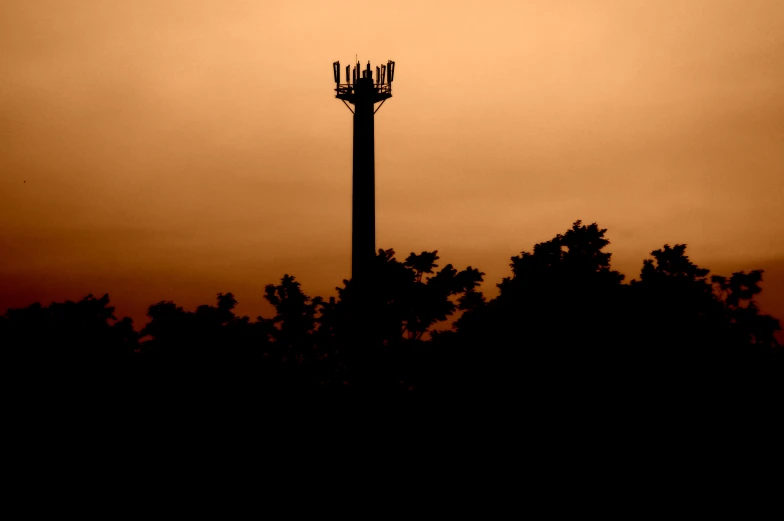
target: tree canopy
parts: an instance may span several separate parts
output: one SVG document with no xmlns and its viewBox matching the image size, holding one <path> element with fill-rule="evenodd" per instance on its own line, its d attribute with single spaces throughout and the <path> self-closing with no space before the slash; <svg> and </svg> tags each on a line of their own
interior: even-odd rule
<svg viewBox="0 0 784 521">
<path fill-rule="evenodd" d="M 686 244 L 665 245 L 643 260 L 639 276 L 626 284 L 624 275 L 612 269 L 606 229 L 576 221 L 564 233 L 510 258 L 510 274 L 498 283 L 498 296 L 488 299 L 481 290 L 485 274 L 475 268 L 441 265 L 438 250 L 411 253 L 401 262 L 392 249 L 377 251 L 369 285 L 363 288 L 346 279 L 330 299 L 308 296 L 294 276 L 285 273 L 278 283 L 265 286 L 264 297 L 275 308 L 274 316 L 251 318 L 235 314 L 237 301 L 232 293 L 217 293 L 215 305 L 202 305 L 190 312 L 168 300 L 149 305 L 149 322 L 137 331 L 129 318 L 116 319 L 108 295 L 8 310 L 0 319 L 0 339 L 7 361 L 21 366 L 53 363 L 146 377 L 143 381 L 190 385 L 243 385 L 247 388 L 301 390 L 362 388 L 388 391 L 505 392 L 560 382 L 572 389 L 605 386 L 661 389 L 674 383 L 719 386 L 729 382 L 779 382 L 782 377 L 782 348 L 774 336 L 781 328 L 778 320 L 761 312 L 754 298 L 762 291 L 763 271 L 755 270 L 720 276 L 694 264 L 686 253 Z"/>
</svg>

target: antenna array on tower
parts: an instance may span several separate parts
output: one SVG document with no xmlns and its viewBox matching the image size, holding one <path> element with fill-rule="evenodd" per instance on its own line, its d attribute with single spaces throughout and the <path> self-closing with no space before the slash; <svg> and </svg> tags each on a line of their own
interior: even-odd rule
<svg viewBox="0 0 784 521">
<path fill-rule="evenodd" d="M 395 62 L 389 59 L 388 62 L 375 67 L 375 78 L 369 60 L 364 70 L 358 61 L 352 67 L 347 65 L 345 69 L 345 83 L 340 83 L 340 61 L 333 62 L 333 78 L 336 84 L 336 97 L 352 103 L 359 90 L 371 90 L 379 102 L 391 96 L 391 88 L 394 77 Z"/>
</svg>

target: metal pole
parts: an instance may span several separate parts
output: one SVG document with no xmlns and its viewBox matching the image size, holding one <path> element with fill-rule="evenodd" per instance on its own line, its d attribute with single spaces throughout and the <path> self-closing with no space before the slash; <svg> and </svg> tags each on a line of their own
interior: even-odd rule
<svg viewBox="0 0 784 521">
<path fill-rule="evenodd" d="M 367 284 L 371 264 L 375 255 L 375 172 L 374 149 L 374 92 L 372 79 L 366 77 L 358 81 L 355 105 L 353 147 L 352 237 L 352 278 L 360 284 Z"/>
</svg>

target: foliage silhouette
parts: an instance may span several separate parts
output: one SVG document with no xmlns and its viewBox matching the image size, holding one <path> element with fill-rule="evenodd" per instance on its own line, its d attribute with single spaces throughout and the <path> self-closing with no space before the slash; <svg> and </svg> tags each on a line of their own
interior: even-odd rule
<svg viewBox="0 0 784 521">
<path fill-rule="evenodd" d="M 157 302 L 148 308 L 149 321 L 138 333 L 129 318 L 116 319 L 108 296 L 8 310 L 0 319 L 0 340 L 7 361 L 16 367 L 49 368 L 47 379 L 67 384 L 96 374 L 136 390 L 209 389 L 214 392 L 296 391 L 357 388 L 375 392 L 422 391 L 512 396 L 522 393 L 581 396 L 590 391 L 655 395 L 699 390 L 738 389 L 782 383 L 782 349 L 774 334 L 781 329 L 778 319 L 761 313 L 754 299 L 761 292 L 762 270 L 717 276 L 691 262 L 682 243 L 655 250 L 642 264 L 639 278 L 625 284 L 625 276 L 611 268 L 606 229 L 576 221 L 566 232 L 510 258 L 511 274 L 498 284 L 498 296 L 488 300 L 480 289 L 485 274 L 470 266 L 460 271 L 449 263 L 440 268 L 438 251 L 412 253 L 401 263 L 391 249 L 378 251 L 371 270 L 371 285 L 363 288 L 346 279 L 329 300 L 306 295 L 295 277 L 285 274 L 277 284 L 266 285 L 264 296 L 276 311 L 271 318 L 237 316 L 235 295 L 218 293 L 216 305 L 202 305 L 189 312 L 170 301 Z M 456 317 L 448 331 L 438 325 Z"/>
</svg>

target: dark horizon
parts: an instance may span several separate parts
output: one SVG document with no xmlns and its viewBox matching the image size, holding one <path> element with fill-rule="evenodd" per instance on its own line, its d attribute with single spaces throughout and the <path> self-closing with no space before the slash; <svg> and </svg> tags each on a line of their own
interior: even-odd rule
<svg viewBox="0 0 784 521">
<path fill-rule="evenodd" d="M 97 298 L 108 294 L 111 300 L 111 306 L 115 308 L 117 319 L 127 317 L 131 319 L 136 330 L 142 330 L 148 323 L 150 319 L 148 315 L 149 306 L 155 302 L 166 301 L 174 301 L 188 311 L 194 311 L 200 305 L 207 303 L 217 293 L 231 293 L 238 301 L 236 309 L 237 313 L 254 317 L 259 315 L 268 316 L 274 312 L 274 307 L 264 300 L 264 305 L 255 305 L 251 308 L 259 311 L 255 313 L 247 313 L 248 305 L 243 299 L 244 295 L 233 291 L 231 287 L 224 287 L 211 294 L 195 295 L 188 299 L 180 300 L 164 295 L 157 299 L 149 302 L 140 309 L 130 312 L 127 304 L 116 299 L 111 291 L 100 288 L 96 291 L 90 288 L 82 290 L 75 289 L 71 295 L 50 299 L 39 299 L 32 301 L 22 301 L 22 297 L 3 291 L 3 301 L 15 303 L 2 307 L 3 313 L 12 308 L 24 308 L 34 304 L 46 306 L 65 301 L 79 301 L 90 295 Z M 778 302 L 776 290 L 771 296 L 767 293 L 772 285 L 769 278 L 784 286 L 784 261 L 780 271 L 771 277 L 770 270 L 758 265 L 743 265 L 729 264 L 723 269 L 713 269 L 707 266 L 700 266 L 709 270 L 710 275 L 728 276 L 733 273 L 742 271 L 747 272 L 758 270 L 762 272 L 761 293 L 754 296 L 754 300 L 760 308 L 760 312 L 781 319 L 784 315 L 771 312 L 771 308 L 776 309 Z M 287 274 L 294 275 L 307 294 L 320 297 L 325 300 L 338 296 L 337 282 L 327 292 L 314 291 L 291 270 L 284 270 L 280 276 Z M 489 281 L 486 276 L 477 288 L 489 298 L 495 298 L 498 294 L 498 286 L 503 280 Z M 624 275 L 623 284 L 628 285 L 632 279 L 639 280 L 642 261 L 640 267 L 633 276 L 618 270 Z M 271 280 L 260 281 L 262 289 L 256 297 L 264 299 L 263 287 L 271 283 L 278 283 L 279 277 Z M 436 325 L 438 330 L 443 330 L 451 328 L 451 321 Z M 784 344 L 784 330 L 775 332 L 778 342 Z M 508 267 L 502 278 L 512 275 Z M 606 250 L 612 254 L 612 242 Z M 531 250 L 531 245 L 519 251 Z M 351 278 L 347 275 L 339 280 Z M 481 270 L 483 266 L 475 266 Z M 390 248 L 380 248 L 385 251 Z M 439 251 L 437 248 L 429 251 Z"/>
<path fill-rule="evenodd" d="M 540 402 L 602 399 L 638 407 L 642 401 L 672 399 L 688 409 L 690 396 L 726 405 L 725 400 L 772 396 L 784 373 L 784 349 L 774 336 L 782 330 L 780 320 L 760 312 L 755 303 L 764 273 L 756 269 L 718 276 L 690 261 L 686 244 L 664 245 L 644 261 L 639 278 L 624 283 L 624 275 L 612 269 L 605 228 L 576 221 L 568 230 L 511 258 L 511 274 L 498 285 L 499 295 L 488 299 L 480 288 L 485 275 L 480 269 L 446 264 L 435 250 L 398 256 L 393 250 L 379 250 L 359 279 L 344 280 L 336 299 L 308 295 L 294 275 L 286 274 L 276 283 L 266 285 L 264 295 L 275 313 L 253 318 L 236 314 L 237 298 L 231 293 L 218 293 L 216 305 L 204 304 L 190 312 L 169 299 L 150 304 L 148 324 L 136 329 L 130 319 L 116 315 L 108 295 L 10 310 L 0 317 L 0 341 L 8 367 L 34 388 L 129 393 L 134 401 L 149 396 L 156 404 L 164 397 L 184 394 L 198 402 L 200 396 L 245 401 L 260 398 L 267 392 L 291 393 L 346 389 L 385 393 L 418 391 L 458 396 L 488 397 L 497 405 L 546 391 Z"/>
</svg>

